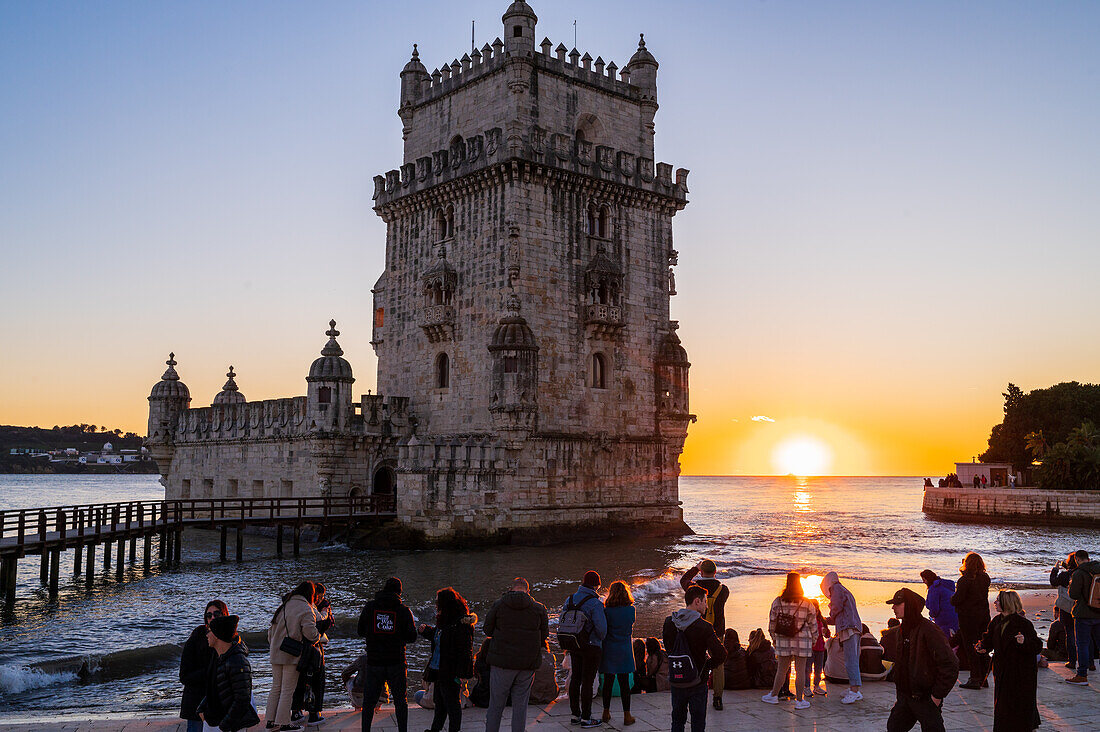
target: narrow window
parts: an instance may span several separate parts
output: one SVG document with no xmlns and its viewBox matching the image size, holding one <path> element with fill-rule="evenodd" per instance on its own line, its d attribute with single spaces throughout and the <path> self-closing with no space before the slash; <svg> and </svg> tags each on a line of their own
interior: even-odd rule
<svg viewBox="0 0 1100 732">
<path fill-rule="evenodd" d="M 582 129 L 577 129 L 575 136 L 577 142 L 586 142 L 586 135 Z"/>
<path fill-rule="evenodd" d="M 228 479 L 228 493 L 227 497 L 232 498 L 237 498 L 238 496 L 239 484 L 238 480 L 234 479 Z"/>
<path fill-rule="evenodd" d="M 513 30 L 513 35 L 518 38 L 523 36 L 522 30 L 522 26 L 516 25 Z"/>
<path fill-rule="evenodd" d="M 586 229 L 586 233 L 591 236 L 597 235 L 598 225 L 596 211 L 594 205 L 589 205 L 587 210 Z"/>
<path fill-rule="evenodd" d="M 609 304 L 609 291 L 606 279 L 601 279 L 600 282 L 598 292 L 598 300 L 599 304 Z"/>
<path fill-rule="evenodd" d="M 518 357 L 514 355 L 509 355 L 504 357 L 503 363 L 504 373 L 518 373 Z"/>
<path fill-rule="evenodd" d="M 454 235 L 454 219 L 455 209 L 453 205 L 449 205 L 445 215 L 445 238 L 452 238 Z"/>
<path fill-rule="evenodd" d="M 384 307 L 378 307 L 375 309 L 374 320 L 374 327 L 379 328 L 383 327 L 384 323 Z"/>
<path fill-rule="evenodd" d="M 592 356 L 591 367 L 591 383 L 592 387 L 602 389 L 606 388 L 606 372 L 604 355 L 597 353 Z"/>
<path fill-rule="evenodd" d="M 609 234 L 609 209 L 605 206 L 600 208 L 598 220 L 598 236 L 602 238 L 608 238 Z"/>
<path fill-rule="evenodd" d="M 264 498 L 264 480 L 252 480 L 252 496 L 255 498 Z"/>
<path fill-rule="evenodd" d="M 181 491 L 180 498 L 185 500 L 191 498 L 191 480 L 186 479 L 181 482 Z"/>
<path fill-rule="evenodd" d="M 442 389 L 449 388 L 449 359 L 447 353 L 440 353 L 437 357 L 435 366 L 435 387 Z"/>
<path fill-rule="evenodd" d="M 331 404 L 331 388 L 327 386 L 321 386 L 318 391 L 318 404 Z"/>
</svg>

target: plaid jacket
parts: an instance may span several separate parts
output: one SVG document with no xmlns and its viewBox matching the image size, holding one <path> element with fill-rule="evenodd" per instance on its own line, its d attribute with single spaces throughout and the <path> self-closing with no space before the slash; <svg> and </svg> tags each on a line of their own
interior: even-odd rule
<svg viewBox="0 0 1100 732">
<path fill-rule="evenodd" d="M 804 600 L 796 602 L 787 602 L 778 597 L 772 603 L 769 615 L 769 630 L 777 656 L 781 658 L 786 656 L 811 657 L 816 634 L 816 614 L 811 603 Z M 795 616 L 799 631 L 794 637 L 777 634 L 776 629 L 777 617 L 781 612 Z"/>
</svg>

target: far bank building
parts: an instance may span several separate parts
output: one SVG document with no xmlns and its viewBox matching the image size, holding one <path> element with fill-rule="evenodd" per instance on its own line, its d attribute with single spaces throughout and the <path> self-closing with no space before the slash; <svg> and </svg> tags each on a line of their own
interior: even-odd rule
<svg viewBox="0 0 1100 732">
<path fill-rule="evenodd" d="M 306 373 L 306 396 L 247 402 L 232 373 L 210 406 L 194 408 L 173 359 L 151 394 L 147 445 L 160 468 L 168 499 L 382 494 L 394 498 L 397 525 L 416 543 L 541 541 L 577 535 L 680 533 L 685 530 L 678 495 L 679 459 L 692 417 L 688 404 L 688 357 L 668 313 L 674 282 L 673 216 L 686 205 L 688 171 L 654 160 L 658 63 L 642 40 L 624 68 L 536 37 L 536 12 L 519 0 L 503 13 L 503 37 L 428 72 L 415 49 L 399 76 L 404 153 L 400 166 L 374 178 L 374 210 L 387 224 L 385 269 L 374 286 L 371 343 L 378 357 L 377 394 L 355 395 L 353 369 L 343 357 L 335 322 L 329 324 L 328 339 Z"/>
</svg>

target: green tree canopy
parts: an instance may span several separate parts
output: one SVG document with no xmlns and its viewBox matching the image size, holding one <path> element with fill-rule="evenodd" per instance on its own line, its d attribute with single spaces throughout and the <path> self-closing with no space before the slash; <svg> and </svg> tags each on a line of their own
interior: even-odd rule
<svg viewBox="0 0 1100 732">
<path fill-rule="evenodd" d="M 1033 457 L 1028 448 L 1028 434 L 1040 433 L 1046 445 L 1053 446 L 1066 441 L 1072 432 L 1087 421 L 1100 425 L 1100 385 L 1075 382 L 1064 382 L 1053 386 L 1024 393 L 1018 386 L 1010 383 L 1004 394 L 1004 420 L 993 427 L 988 442 L 989 448 L 978 457 L 982 462 L 1009 462 L 1019 471 L 1031 464 Z"/>
</svg>

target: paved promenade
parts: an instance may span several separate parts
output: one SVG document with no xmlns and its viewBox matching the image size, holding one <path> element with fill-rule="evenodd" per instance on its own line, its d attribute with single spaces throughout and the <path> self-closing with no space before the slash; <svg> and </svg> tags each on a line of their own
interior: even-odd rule
<svg viewBox="0 0 1100 732">
<path fill-rule="evenodd" d="M 814 698 L 810 709 L 795 711 L 790 701 L 773 707 L 760 701 L 761 690 L 729 692 L 724 693 L 725 709 L 720 712 L 708 707 L 708 730 L 765 730 L 833 732 L 883 731 L 894 699 L 894 685 L 877 681 L 864 687 L 865 700 L 847 707 L 839 703 L 844 687 L 830 685 L 828 698 Z M 1100 730 L 1100 677 L 1092 687 L 1076 687 L 1061 683 L 1070 673 L 1060 664 L 1039 671 L 1039 707 L 1043 722 L 1040 732 Z M 63 718 L 25 722 L 6 722 L 0 717 L 0 730 L 91 732 L 154 730 L 162 732 L 183 732 L 186 726 L 177 719 L 137 719 L 130 717 L 79 721 Z M 980 691 L 955 690 L 946 698 L 944 716 L 948 732 L 975 732 L 992 729 L 993 688 Z M 669 697 L 668 693 L 632 696 L 632 711 L 638 722 L 625 729 L 618 698 L 612 701 L 613 721 L 602 727 L 633 732 L 651 732 L 670 729 Z M 527 729 L 542 732 L 576 732 L 579 728 L 570 726 L 568 704 L 561 699 L 547 707 L 529 710 Z M 361 713 L 348 710 L 326 711 L 326 722 L 317 729 L 329 732 L 360 729 Z M 466 732 L 484 732 L 484 709 L 470 708 L 463 711 L 462 729 Z M 408 730 L 417 732 L 428 728 L 433 712 L 412 705 Z M 374 729 L 389 732 L 396 730 L 391 708 L 385 708 L 375 719 Z M 502 727 L 507 731 L 510 723 L 507 709 Z M 602 710 L 598 702 L 594 706 L 596 715 Z"/>
</svg>

